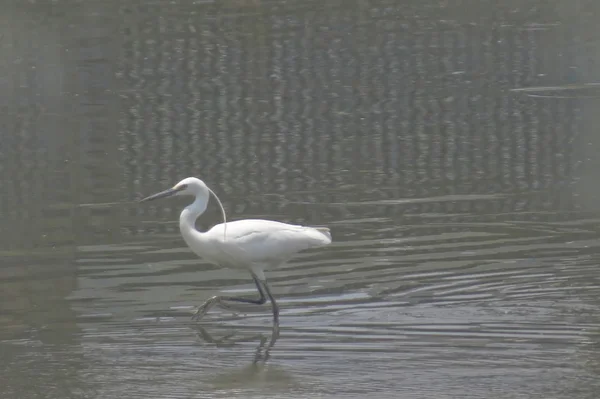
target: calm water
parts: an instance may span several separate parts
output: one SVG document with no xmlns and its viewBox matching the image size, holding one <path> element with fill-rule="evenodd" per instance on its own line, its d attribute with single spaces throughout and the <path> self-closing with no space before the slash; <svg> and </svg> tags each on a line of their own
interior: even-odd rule
<svg viewBox="0 0 600 399">
<path fill-rule="evenodd" d="M 600 260 L 599 119 L 600 4 L 596 1 L 487 0 L 437 1 L 294 1 L 290 0 L 184 1 L 61 1 L 16 3 L 0 6 L 0 398 L 458 398 L 597 398 L 600 394 Z M 137 205 L 135 200 L 168 187 L 187 175 L 201 177 L 221 196 L 232 219 L 256 217 L 331 226 L 335 242 L 328 248 L 306 252 L 267 276 L 282 309 L 280 337 L 271 336 L 269 307 L 242 308 L 238 314 L 215 308 L 200 325 L 189 321 L 191 309 L 214 294 L 256 295 L 249 274 L 209 266 L 190 252 L 180 238 L 176 221 L 183 200 Z M 221 219 L 213 203 L 197 225 L 204 230 Z"/>
</svg>

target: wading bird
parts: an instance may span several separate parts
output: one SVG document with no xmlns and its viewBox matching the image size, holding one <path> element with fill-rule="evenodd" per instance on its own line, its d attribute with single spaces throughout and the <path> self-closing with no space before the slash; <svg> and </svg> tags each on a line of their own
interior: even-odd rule
<svg viewBox="0 0 600 399">
<path fill-rule="evenodd" d="M 224 208 L 218 196 L 202 181 L 193 177 L 189 177 L 177 183 L 174 187 L 142 199 L 140 202 L 148 201 L 166 197 L 186 195 L 195 197 L 194 201 L 181 212 L 179 221 L 180 231 L 189 248 L 199 256 L 214 264 L 229 268 L 247 269 L 251 274 L 260 295 L 259 299 L 254 299 L 224 296 L 214 296 L 198 307 L 191 319 L 198 320 L 205 315 L 212 306 L 218 303 L 226 306 L 228 302 L 239 302 L 263 305 L 268 297 L 272 305 L 274 324 L 279 325 L 279 309 L 264 275 L 264 270 L 274 268 L 286 262 L 296 253 L 303 250 L 331 244 L 330 230 L 325 227 L 309 227 L 259 219 L 250 219 L 227 222 Z M 195 227 L 195 220 L 206 211 L 210 194 L 214 196 L 221 209 L 223 221 L 206 232 L 200 232 Z"/>
</svg>

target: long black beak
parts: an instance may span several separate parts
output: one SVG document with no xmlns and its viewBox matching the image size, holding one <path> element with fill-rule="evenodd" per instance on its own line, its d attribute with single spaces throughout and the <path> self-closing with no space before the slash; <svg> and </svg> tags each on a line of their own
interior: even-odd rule
<svg viewBox="0 0 600 399">
<path fill-rule="evenodd" d="M 171 188 L 158 193 L 152 195 L 140 200 L 139 202 L 144 202 L 154 200 L 171 196 L 175 194 L 185 188 L 186 187 L 181 187 L 183 188 Z"/>
</svg>

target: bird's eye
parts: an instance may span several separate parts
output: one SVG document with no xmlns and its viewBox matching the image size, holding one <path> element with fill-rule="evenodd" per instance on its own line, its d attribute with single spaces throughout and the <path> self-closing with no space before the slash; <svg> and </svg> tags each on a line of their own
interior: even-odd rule
<svg viewBox="0 0 600 399">
<path fill-rule="evenodd" d="M 187 189 L 188 185 L 187 184 L 183 184 L 177 187 L 178 192 L 179 191 Z"/>
</svg>

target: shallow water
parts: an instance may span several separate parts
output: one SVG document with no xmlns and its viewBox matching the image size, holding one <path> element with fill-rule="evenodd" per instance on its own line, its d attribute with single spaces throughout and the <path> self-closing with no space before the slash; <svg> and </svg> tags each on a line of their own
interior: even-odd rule
<svg viewBox="0 0 600 399">
<path fill-rule="evenodd" d="M 132 397 L 149 398 L 363 398 L 596 398 L 600 393 L 598 378 L 600 192 L 597 185 L 598 155 L 597 115 L 598 5 L 592 1 L 473 1 L 447 2 L 346 1 L 119 2 L 85 1 L 2 5 L 0 35 L 0 175 L 3 189 L 0 199 L 0 398 Z M 213 294 L 257 295 L 249 274 L 208 265 L 189 251 L 178 234 L 177 217 L 186 200 L 174 199 L 148 204 L 134 202 L 191 175 L 204 179 L 221 197 L 231 219 L 263 218 L 331 227 L 334 244 L 304 253 L 266 275 L 281 307 L 281 332 L 273 335 L 269 307 L 246 306 L 233 311 L 216 308 L 200 323 L 190 322 L 191 310 Z M 203 230 L 221 220 L 213 202 L 197 224 Z"/>
</svg>

